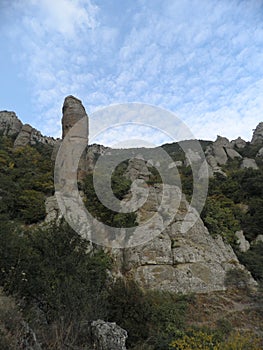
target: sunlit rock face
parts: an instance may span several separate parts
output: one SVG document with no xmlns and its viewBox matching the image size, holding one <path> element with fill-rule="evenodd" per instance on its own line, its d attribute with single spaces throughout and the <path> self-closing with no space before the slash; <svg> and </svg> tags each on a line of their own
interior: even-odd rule
<svg viewBox="0 0 263 350">
<path fill-rule="evenodd" d="M 14 112 L 5 111 L 1 111 L 0 114 L 0 130 L 3 135 L 11 136 L 16 135 L 19 133 L 22 128 L 23 124 L 22 123 L 18 118 Z"/>
</svg>

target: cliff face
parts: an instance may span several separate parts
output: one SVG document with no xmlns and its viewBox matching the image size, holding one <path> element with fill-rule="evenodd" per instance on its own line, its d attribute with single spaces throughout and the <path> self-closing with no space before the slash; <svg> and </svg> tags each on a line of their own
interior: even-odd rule
<svg viewBox="0 0 263 350">
<path fill-rule="evenodd" d="M 105 248 L 114 258 L 115 264 L 113 273 L 124 278 L 134 278 L 143 288 L 159 289 L 184 293 L 196 292 L 202 293 L 226 289 L 226 277 L 229 270 L 242 270 L 246 274 L 250 285 L 256 285 L 249 273 L 239 262 L 231 246 L 225 243 L 220 236 L 212 238 L 196 210 L 190 206 L 184 195 L 181 195 L 179 208 L 170 223 L 166 225 L 164 217 L 160 217 L 159 228 L 159 233 L 146 243 L 121 249 L 113 249 Z M 248 144 L 240 138 L 230 142 L 228 139 L 219 136 L 216 141 L 206 145 L 204 149 L 211 177 L 218 173 L 227 176 L 223 168 L 231 161 L 238 161 L 240 168 L 258 168 L 257 161 L 263 157 L 263 142 L 262 123 L 260 123 L 255 130 L 251 143 L 257 146 L 255 157 L 251 158 L 242 155 Z M 61 142 L 44 136 L 38 131 L 27 124 L 23 125 L 14 112 L 0 112 L 0 130 L 2 134 L 15 137 L 14 147 L 18 147 L 37 143 L 48 144 L 54 146 L 53 159 L 55 160 L 57 152 Z M 64 138 L 75 124 L 83 118 L 88 118 L 86 111 L 80 100 L 72 96 L 65 97 L 63 108 L 62 129 Z M 139 226 L 157 213 L 162 200 L 163 190 L 162 184 L 158 183 L 148 186 L 149 194 L 146 203 L 136 211 L 137 221 Z M 92 172 L 98 158 L 103 156 L 107 157 L 107 148 L 100 145 L 93 145 L 88 147 L 80 159 L 78 171 L 79 179 L 83 179 L 87 174 Z M 147 183 L 151 175 L 149 169 L 154 165 L 139 158 L 134 157 L 128 164 L 125 175 L 132 182 L 139 180 Z M 47 221 L 52 221 L 61 216 L 55 197 L 49 197 L 46 201 Z M 181 168 L 191 163 L 187 156 L 182 159 L 176 159 L 168 166 L 168 170 L 177 167 Z M 170 196 L 175 187 L 171 185 L 167 187 L 165 208 L 169 211 L 173 210 L 170 204 Z M 183 229 L 187 211 L 191 220 L 195 222 L 188 230 Z M 93 231 L 86 236 L 100 235 L 102 231 L 100 225 L 96 232 L 96 225 L 91 224 Z M 122 200 L 124 207 L 130 194 Z M 146 233 L 151 235 L 151 231 Z"/>
</svg>

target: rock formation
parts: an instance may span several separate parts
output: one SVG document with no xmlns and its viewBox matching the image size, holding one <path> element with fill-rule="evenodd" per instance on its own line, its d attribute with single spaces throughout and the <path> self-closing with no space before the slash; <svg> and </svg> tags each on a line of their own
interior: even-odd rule
<svg viewBox="0 0 263 350">
<path fill-rule="evenodd" d="M 82 104 L 81 100 L 80 100 L 75 97 L 71 95 L 65 98 L 62 110 L 63 115 L 62 120 L 62 136 L 63 140 L 64 138 L 70 129 L 80 120 L 85 117 L 87 118 L 88 117 L 84 107 Z"/>
<path fill-rule="evenodd" d="M 113 322 L 106 322 L 102 320 L 92 321 L 91 327 L 91 331 L 94 342 L 94 349 L 99 350 L 127 350 L 125 345 L 127 337 L 128 339 L 127 331 L 123 329 L 117 325 Z"/>
<path fill-rule="evenodd" d="M 163 290 L 180 293 L 204 293 L 226 289 L 225 281 L 228 271 L 234 269 L 245 270 L 238 260 L 230 245 L 224 243 L 221 237 L 212 238 L 195 209 L 191 208 L 183 196 L 179 209 L 176 214 L 172 223 L 168 225 L 166 229 L 149 242 L 132 248 L 127 248 L 122 252 L 123 260 L 119 267 L 119 271 L 125 271 L 123 276 L 128 276 L 134 278 L 142 288 Z M 158 200 L 162 191 L 162 185 L 155 185 L 154 190 L 157 196 L 149 195 L 150 200 L 144 208 L 139 210 L 138 216 L 138 220 L 140 224 L 147 218 L 151 217 L 158 209 Z M 194 226 L 185 232 L 181 229 L 185 223 L 186 213 L 190 207 L 191 219 L 195 221 Z M 248 272 L 247 272 L 251 285 L 254 286 L 254 281 Z M 116 259 L 119 263 L 122 259 Z"/>
<path fill-rule="evenodd" d="M 239 249 L 241 252 L 245 252 L 250 249 L 250 244 L 246 239 L 242 230 L 238 231 L 235 234 L 237 238 L 237 243 L 239 247 Z"/>
<path fill-rule="evenodd" d="M 3 135 L 12 136 L 17 136 L 14 143 L 14 147 L 22 147 L 28 144 L 33 145 L 37 143 L 47 144 L 53 146 L 56 144 L 57 140 L 51 137 L 44 136 L 37 130 L 28 124 L 23 125 L 23 124 L 18 118 L 14 112 L 2 111 L 0 114 L 0 131 Z"/>
<path fill-rule="evenodd" d="M 252 137 L 251 144 L 254 144 L 263 143 L 263 122 L 261 122 L 257 125 L 256 129 L 255 129 Z"/>
<path fill-rule="evenodd" d="M 251 168 L 257 170 L 258 168 L 258 167 L 255 160 L 251 158 L 244 158 L 241 164 L 241 168 Z"/>
<path fill-rule="evenodd" d="M 23 125 L 14 112 L 5 111 L 1 111 L 0 114 L 0 132 L 4 135 L 10 136 L 17 135 L 20 131 L 21 130 Z"/>
</svg>

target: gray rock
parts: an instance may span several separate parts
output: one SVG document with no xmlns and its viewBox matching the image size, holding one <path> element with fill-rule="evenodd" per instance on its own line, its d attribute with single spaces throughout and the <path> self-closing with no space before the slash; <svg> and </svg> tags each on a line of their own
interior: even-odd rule
<svg viewBox="0 0 263 350">
<path fill-rule="evenodd" d="M 218 135 L 216 140 L 213 144 L 213 146 L 220 147 L 229 148 L 233 148 L 233 144 L 225 137 L 222 137 Z"/>
<path fill-rule="evenodd" d="M 226 148 L 226 152 L 229 158 L 233 159 L 238 158 L 242 159 L 242 156 L 236 151 L 234 149 Z"/>
<path fill-rule="evenodd" d="M 48 197 L 45 202 L 46 215 L 45 222 L 48 223 L 56 221 L 59 222 L 59 221 L 62 217 L 62 215 L 57 202 L 56 196 L 50 196 L 52 197 Z"/>
<path fill-rule="evenodd" d="M 14 143 L 14 147 L 21 147 L 25 146 L 30 143 L 31 135 L 33 128 L 28 124 L 24 124 L 26 125 L 23 125 L 21 130 L 18 135 Z"/>
<path fill-rule="evenodd" d="M 226 153 L 224 148 L 220 146 L 218 146 L 214 144 L 213 147 L 213 151 L 214 157 L 219 165 L 225 165 L 227 163 L 228 157 Z"/>
<path fill-rule="evenodd" d="M 56 144 L 57 140 L 51 137 L 47 137 L 42 135 L 39 131 L 35 129 L 31 126 L 28 124 L 24 124 L 26 125 L 23 125 L 19 133 L 16 138 L 14 143 L 14 147 L 23 147 L 27 145 L 27 144 L 34 145 L 38 143 L 47 144 L 53 146 Z"/>
<path fill-rule="evenodd" d="M 91 328 L 92 335 L 94 342 L 94 349 L 99 350 L 127 350 L 125 345 L 127 337 L 128 339 L 127 331 L 115 324 L 117 323 L 106 322 L 102 320 L 92 321 Z"/>
<path fill-rule="evenodd" d="M 261 148 L 260 148 L 256 156 L 260 158 L 263 158 L 263 147 Z"/>
<path fill-rule="evenodd" d="M 262 242 L 263 244 L 263 234 L 259 234 L 256 238 L 254 242 L 257 243 Z"/>
<path fill-rule="evenodd" d="M 84 107 L 82 104 L 81 100 L 80 100 L 75 97 L 70 95 L 65 98 L 62 110 L 63 115 L 62 120 L 62 138 L 64 138 L 70 129 L 81 119 L 85 117 L 86 118 L 88 117 Z"/>
<path fill-rule="evenodd" d="M 142 288 L 161 290 L 186 294 L 191 292 L 198 293 L 205 293 L 213 291 L 218 291 L 226 289 L 225 281 L 227 272 L 232 269 L 243 269 L 230 245 L 224 243 L 221 237 L 213 238 L 204 225 L 198 214 L 187 202 L 183 195 L 179 209 L 175 214 L 174 218 L 170 224 L 150 241 L 144 244 L 130 248 L 126 248 L 123 253 L 123 266 L 118 268 L 121 271 L 124 265 L 127 275 L 132 276 Z M 151 217 L 156 211 L 159 204 L 162 185 L 155 186 L 156 196 L 152 194 L 150 202 L 140 210 L 137 219 L 140 224 Z M 250 280 L 251 286 L 255 286 L 255 282 L 250 275 Z M 187 229 L 192 222 L 195 222 L 194 226 Z M 160 228 L 166 226 L 162 221 Z M 186 219 L 186 213 L 188 213 L 188 219 Z"/>
<path fill-rule="evenodd" d="M 251 144 L 254 144 L 263 143 L 263 122 L 260 122 L 257 126 L 253 133 L 252 140 L 251 139 Z"/>
<path fill-rule="evenodd" d="M 255 160 L 251 158 L 244 158 L 241 164 L 241 168 L 251 168 L 257 170 L 258 168 L 258 167 Z"/>
<path fill-rule="evenodd" d="M 250 244 L 246 239 L 242 230 L 238 231 L 236 231 L 235 234 L 237 238 L 237 244 L 239 245 L 239 249 L 241 252 L 245 252 L 249 250 L 250 248 Z"/>
<path fill-rule="evenodd" d="M 20 131 L 22 127 L 23 124 L 22 123 L 18 118 L 14 112 L 5 111 L 1 111 L 0 114 L 0 133 L 4 135 L 10 136 L 17 135 Z"/>
<path fill-rule="evenodd" d="M 240 137 L 239 137 L 235 140 L 231 141 L 231 143 L 239 149 L 243 149 L 246 145 L 246 141 L 244 140 Z"/>
</svg>

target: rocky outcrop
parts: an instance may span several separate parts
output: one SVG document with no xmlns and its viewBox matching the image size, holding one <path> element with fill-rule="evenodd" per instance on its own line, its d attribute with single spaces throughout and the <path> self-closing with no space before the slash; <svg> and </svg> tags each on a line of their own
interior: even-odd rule
<svg viewBox="0 0 263 350">
<path fill-rule="evenodd" d="M 196 211 L 190 207 L 191 216 L 191 220 L 195 221 L 195 225 L 185 232 L 183 228 L 186 213 L 189 209 L 189 205 L 184 197 L 173 221 L 167 228 L 151 241 L 145 244 L 124 250 L 124 260 L 123 265 L 127 275 L 135 279 L 142 288 L 163 290 L 180 293 L 204 293 L 226 289 L 225 281 L 228 270 L 239 269 L 244 270 L 244 268 L 239 262 L 235 254 L 230 245 L 224 243 L 221 237 L 212 238 Z M 149 210 L 149 216 L 153 213 L 154 205 L 152 207 L 148 204 Z M 252 286 L 254 281 L 247 271 Z M 158 189 L 155 185 L 157 192 L 161 191 L 161 185 Z M 145 212 L 143 218 L 148 217 Z M 157 194 L 156 199 L 160 196 Z"/>
<path fill-rule="evenodd" d="M 255 160 L 251 158 L 244 158 L 241 164 L 241 168 L 251 168 L 257 170 L 258 168 L 258 167 Z"/>
<path fill-rule="evenodd" d="M 263 158 L 263 147 L 261 148 L 260 148 L 256 156 L 260 158 Z"/>
<path fill-rule="evenodd" d="M 26 125 L 23 125 L 14 143 L 14 147 L 23 147 L 27 145 L 27 144 L 34 145 L 38 143 L 47 144 L 53 146 L 54 146 L 57 141 L 57 140 L 53 139 L 55 138 L 43 136 L 40 132 L 28 124 L 24 124 Z"/>
<path fill-rule="evenodd" d="M 70 129 L 80 120 L 85 117 L 86 118 L 88 117 L 84 107 L 82 104 L 81 100 L 80 100 L 75 97 L 71 95 L 65 98 L 62 110 L 63 115 L 62 120 L 62 138 L 64 138 Z"/>
<path fill-rule="evenodd" d="M 0 114 L 0 133 L 4 135 L 10 136 L 17 135 L 20 131 L 21 130 L 23 125 L 14 112 L 5 111 L 1 111 Z"/>
<path fill-rule="evenodd" d="M 235 232 L 235 234 L 237 238 L 237 242 L 239 249 L 241 252 L 245 252 L 249 250 L 250 248 L 250 244 L 246 239 L 242 230 Z"/>
<path fill-rule="evenodd" d="M 28 124 L 23 125 L 23 124 L 18 118 L 14 112 L 2 111 L 0 114 L 0 134 L 11 136 L 17 136 L 14 143 L 14 147 L 22 147 L 28 144 L 33 145 L 38 143 L 47 144 L 53 146 L 56 144 L 57 140 L 51 137 L 44 136 L 37 130 Z"/>
<path fill-rule="evenodd" d="M 263 122 L 261 122 L 257 125 L 256 129 L 255 129 L 252 137 L 251 144 L 254 144 L 263 143 Z"/>
<path fill-rule="evenodd" d="M 127 337 L 128 339 L 127 331 L 118 326 L 116 323 L 110 322 L 106 322 L 102 320 L 92 321 L 91 327 L 91 331 L 94 342 L 94 349 L 99 350 L 127 350 L 125 345 Z"/>
<path fill-rule="evenodd" d="M 221 168 L 221 166 L 226 164 L 227 163 L 229 159 L 233 159 L 237 158 L 242 159 L 242 156 L 234 149 L 235 143 L 232 141 L 231 143 L 227 138 L 219 136 L 218 136 L 215 142 L 208 146 L 207 147 L 205 151 L 207 161 L 209 165 L 211 170 L 210 174 L 219 173 L 225 176 L 227 176 L 226 175 Z M 243 140 L 239 139 L 237 139 L 238 144 L 240 145 Z"/>
<path fill-rule="evenodd" d="M 245 140 L 244 140 L 240 137 L 238 137 L 238 138 L 230 142 L 235 146 L 235 147 L 239 149 L 243 149 L 246 145 L 247 144 Z"/>
<path fill-rule="evenodd" d="M 100 156 L 105 154 L 109 149 L 109 148 L 102 145 L 96 144 L 95 144 L 88 146 L 88 147 L 86 155 L 86 159 L 85 166 L 86 170 L 88 173 L 93 171 L 95 165 L 97 160 Z"/>
</svg>

